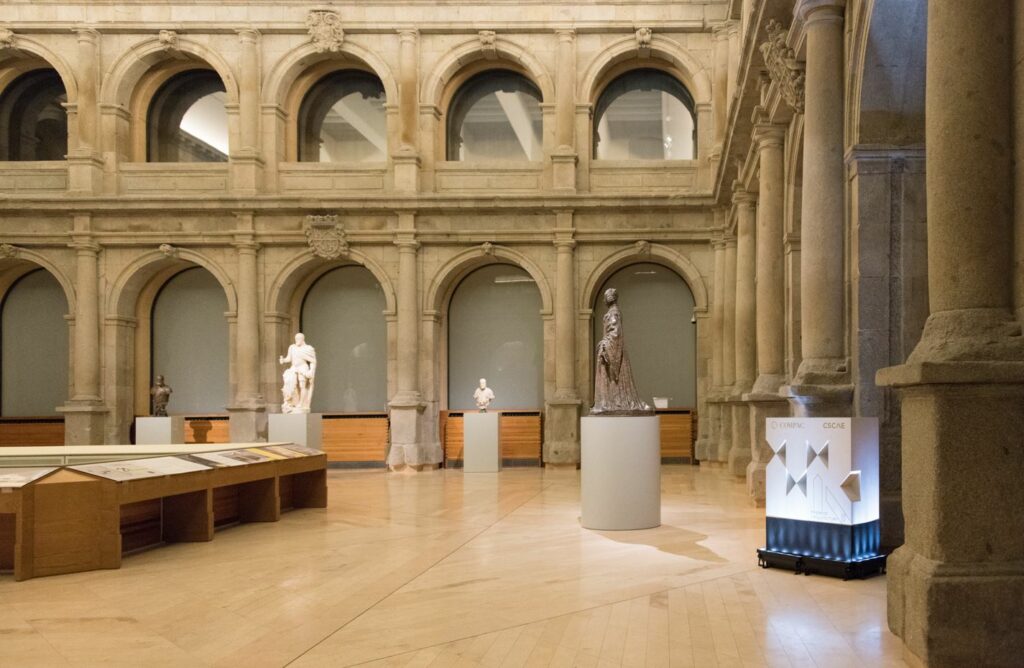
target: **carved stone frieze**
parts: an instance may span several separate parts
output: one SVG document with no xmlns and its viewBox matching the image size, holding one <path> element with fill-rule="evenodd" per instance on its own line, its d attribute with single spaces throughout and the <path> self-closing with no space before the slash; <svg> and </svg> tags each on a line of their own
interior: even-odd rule
<svg viewBox="0 0 1024 668">
<path fill-rule="evenodd" d="M 781 94 L 786 103 L 796 111 L 802 114 L 804 107 L 804 92 L 805 78 L 804 65 L 796 60 L 795 53 L 787 44 L 788 28 L 783 27 L 779 22 L 772 20 L 767 25 L 768 40 L 761 45 L 760 49 L 766 66 L 772 80 L 777 83 Z"/>
<path fill-rule="evenodd" d="M 158 34 L 158 41 L 164 51 L 175 51 L 179 49 L 179 36 L 174 30 L 160 30 Z"/>
<path fill-rule="evenodd" d="M 307 22 L 308 32 L 312 42 L 318 52 L 339 52 L 343 46 L 345 34 L 341 24 L 341 18 L 336 12 L 328 10 L 313 10 L 308 13 Z"/>
<path fill-rule="evenodd" d="M 331 214 L 312 214 L 306 216 L 305 231 L 307 242 L 313 254 L 324 259 L 333 260 L 346 256 L 349 251 L 349 245 L 346 238 L 346 233 L 339 221 L 337 215 Z"/>
</svg>

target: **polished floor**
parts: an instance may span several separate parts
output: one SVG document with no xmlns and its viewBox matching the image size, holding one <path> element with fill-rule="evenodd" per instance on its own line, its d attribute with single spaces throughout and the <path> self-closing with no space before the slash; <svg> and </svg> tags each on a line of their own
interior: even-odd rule
<svg viewBox="0 0 1024 668">
<path fill-rule="evenodd" d="M 510 468 L 499 474 L 466 474 L 454 470 L 411 474 L 331 471 L 329 509 L 290 512 L 277 524 L 239 526 L 222 531 L 212 543 L 168 546 L 127 558 L 122 569 L 14 582 L 10 575 L 0 575 L 0 666 L 122 665 L 127 666 L 630 666 L 900 666 L 903 645 L 885 627 L 885 577 L 849 582 L 758 569 L 754 552 L 763 539 L 763 513 L 747 504 L 744 486 L 722 470 L 667 465 L 663 470 L 663 525 L 658 529 L 630 532 L 591 532 L 578 526 L 578 472 Z"/>
</svg>

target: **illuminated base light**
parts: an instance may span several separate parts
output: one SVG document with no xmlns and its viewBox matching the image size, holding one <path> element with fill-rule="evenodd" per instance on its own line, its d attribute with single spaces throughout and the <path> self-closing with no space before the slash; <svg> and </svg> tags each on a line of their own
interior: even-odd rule
<svg viewBox="0 0 1024 668">
<path fill-rule="evenodd" d="M 848 559 L 834 558 L 825 555 L 808 553 L 800 551 L 772 550 L 762 548 L 757 550 L 758 564 L 763 568 L 778 568 L 808 575 L 817 574 L 840 578 L 844 580 L 865 578 L 885 573 L 887 556 L 883 554 L 867 554 Z"/>
</svg>

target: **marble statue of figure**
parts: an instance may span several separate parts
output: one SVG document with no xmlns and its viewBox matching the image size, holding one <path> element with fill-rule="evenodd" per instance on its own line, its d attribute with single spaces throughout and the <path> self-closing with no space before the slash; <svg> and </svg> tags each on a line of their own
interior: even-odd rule
<svg viewBox="0 0 1024 668">
<path fill-rule="evenodd" d="M 609 308 L 603 319 L 603 336 L 597 347 L 597 354 L 594 393 L 594 404 L 591 410 L 591 415 L 605 415 L 620 416 L 653 414 L 653 410 L 639 397 L 628 356 L 625 349 L 621 312 L 618 305 L 618 294 L 613 287 L 604 292 L 604 299 Z"/>
<path fill-rule="evenodd" d="M 283 398 L 282 413 L 309 413 L 314 386 L 314 381 L 316 370 L 316 355 L 314 347 L 306 343 L 303 333 L 296 333 L 295 338 L 295 343 L 289 346 L 287 354 L 279 359 L 279 363 L 291 365 L 283 372 L 283 385 L 282 390 Z"/>
<path fill-rule="evenodd" d="M 479 386 L 474 392 L 474 400 L 480 412 L 486 412 L 488 407 L 495 397 L 493 390 L 487 386 L 486 379 L 481 378 L 479 382 Z"/>
<path fill-rule="evenodd" d="M 172 392 L 172 388 L 165 384 L 164 376 L 158 374 L 155 385 L 150 390 L 152 401 L 152 415 L 156 417 L 168 417 L 167 406 Z"/>
</svg>

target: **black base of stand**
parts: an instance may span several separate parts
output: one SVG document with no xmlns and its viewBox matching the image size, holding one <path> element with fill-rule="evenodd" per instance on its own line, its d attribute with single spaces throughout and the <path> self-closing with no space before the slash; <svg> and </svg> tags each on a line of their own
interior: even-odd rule
<svg viewBox="0 0 1024 668">
<path fill-rule="evenodd" d="M 885 573 L 887 555 L 881 555 L 861 560 L 851 561 L 834 560 L 824 558 L 792 554 L 764 549 L 757 549 L 758 563 L 762 568 L 779 568 L 793 571 L 798 574 L 810 575 L 819 574 L 834 577 L 839 577 L 845 580 L 856 578 L 861 579 L 875 575 Z"/>
</svg>

